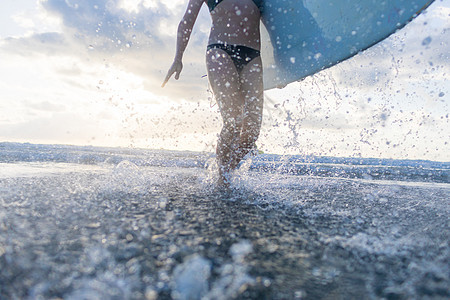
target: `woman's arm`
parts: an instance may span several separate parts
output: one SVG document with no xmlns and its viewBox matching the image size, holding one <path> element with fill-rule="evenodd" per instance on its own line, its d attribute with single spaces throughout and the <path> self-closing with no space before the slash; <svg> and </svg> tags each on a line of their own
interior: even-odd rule
<svg viewBox="0 0 450 300">
<path fill-rule="evenodd" d="M 189 41 L 193 26 L 197 18 L 199 12 L 204 0 L 189 0 L 189 4 L 183 17 L 179 24 L 177 34 L 176 52 L 175 56 L 174 61 L 167 74 L 165 80 L 162 85 L 163 88 L 172 75 L 175 73 L 175 79 L 178 80 L 180 74 L 183 67 L 182 62 L 182 58 L 185 50 Z"/>
</svg>

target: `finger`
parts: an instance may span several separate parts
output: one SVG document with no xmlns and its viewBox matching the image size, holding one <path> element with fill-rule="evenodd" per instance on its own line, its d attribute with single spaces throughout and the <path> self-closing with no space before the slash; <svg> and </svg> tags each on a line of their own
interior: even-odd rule
<svg viewBox="0 0 450 300">
<path fill-rule="evenodd" d="M 166 85 L 173 73 L 169 72 L 166 76 L 166 77 L 161 87 L 164 87 Z"/>
<path fill-rule="evenodd" d="M 165 79 L 161 86 L 163 89 L 168 81 L 168 79 Z"/>
</svg>

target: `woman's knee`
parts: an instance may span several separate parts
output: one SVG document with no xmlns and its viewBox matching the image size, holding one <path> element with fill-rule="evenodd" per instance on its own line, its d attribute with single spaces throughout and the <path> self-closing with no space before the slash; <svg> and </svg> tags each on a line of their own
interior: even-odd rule
<svg viewBox="0 0 450 300">
<path fill-rule="evenodd" d="M 259 132 L 260 129 L 262 124 L 262 110 L 257 109 L 255 110 L 250 110 L 245 112 L 243 124 L 243 129 L 246 130 L 250 130 Z"/>
</svg>

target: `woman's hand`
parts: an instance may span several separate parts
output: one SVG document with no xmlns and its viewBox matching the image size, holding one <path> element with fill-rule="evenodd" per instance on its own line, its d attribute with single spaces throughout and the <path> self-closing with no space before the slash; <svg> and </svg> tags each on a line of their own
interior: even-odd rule
<svg viewBox="0 0 450 300">
<path fill-rule="evenodd" d="M 169 80 L 171 76 L 175 73 L 175 79 L 178 80 L 183 67 L 181 60 L 175 60 L 170 68 L 162 85 L 163 88 Z"/>
</svg>

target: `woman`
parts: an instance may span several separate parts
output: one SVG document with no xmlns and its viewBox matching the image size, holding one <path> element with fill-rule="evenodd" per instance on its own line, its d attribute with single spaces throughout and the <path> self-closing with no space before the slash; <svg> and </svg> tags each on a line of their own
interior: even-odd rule
<svg viewBox="0 0 450 300">
<path fill-rule="evenodd" d="M 178 28 L 176 52 L 174 61 L 167 74 L 163 87 L 175 72 L 175 79 L 179 78 L 182 67 L 182 57 L 188 43 L 193 26 L 203 3 L 207 4 L 211 15 L 212 23 L 206 55 L 206 62 L 209 81 L 220 110 L 223 121 L 223 127 L 220 133 L 216 151 L 221 184 L 229 184 L 229 173 L 236 168 L 245 155 L 255 147 L 255 143 L 259 135 L 262 119 L 263 99 L 262 63 L 260 55 L 260 35 L 261 3 L 255 0 L 189 0 L 188 6 Z"/>
</svg>

